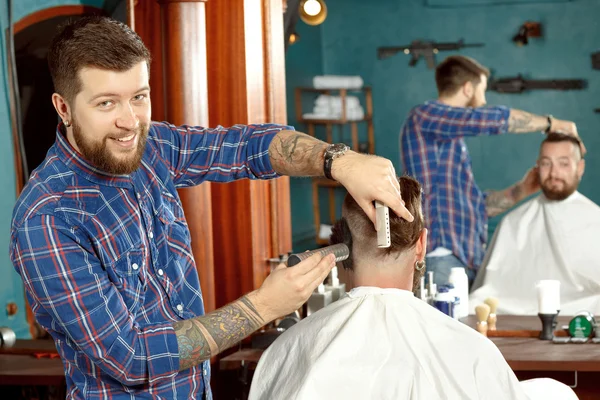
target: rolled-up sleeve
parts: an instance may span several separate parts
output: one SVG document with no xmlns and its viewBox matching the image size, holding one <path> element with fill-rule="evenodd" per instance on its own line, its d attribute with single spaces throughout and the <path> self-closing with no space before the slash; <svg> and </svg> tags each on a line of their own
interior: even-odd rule
<svg viewBox="0 0 600 400">
<path fill-rule="evenodd" d="M 475 108 L 452 107 L 444 105 L 438 105 L 416 111 L 415 116 L 421 120 L 419 124 L 424 132 L 429 132 L 434 134 L 438 139 L 445 140 L 450 140 L 463 137 L 488 136 L 501 134 L 507 132 L 510 113 L 510 109 L 504 106 L 490 106 Z"/>
<path fill-rule="evenodd" d="M 279 176 L 274 170 L 271 164 L 268 151 L 270 145 L 276 134 L 283 130 L 294 130 L 292 126 L 270 124 L 236 125 L 229 128 L 219 127 L 213 129 L 183 125 L 179 126 L 161 122 L 153 122 L 149 139 L 155 141 L 161 155 L 170 166 L 172 176 L 176 186 L 181 187 L 197 185 L 204 181 L 225 182 L 246 178 L 251 179 L 271 179 Z"/>
<path fill-rule="evenodd" d="M 76 228 L 55 216 L 39 215 L 26 220 L 18 229 L 13 230 L 13 245 L 10 252 L 13 263 L 22 277 L 28 294 L 33 301 L 37 317 L 43 319 L 46 313 L 54 331 L 62 333 L 95 364 L 112 377 L 125 385 L 136 385 L 175 375 L 179 368 L 179 359 L 177 339 L 172 324 L 166 323 L 139 327 L 115 285 L 110 280 L 88 239 Z"/>
</svg>

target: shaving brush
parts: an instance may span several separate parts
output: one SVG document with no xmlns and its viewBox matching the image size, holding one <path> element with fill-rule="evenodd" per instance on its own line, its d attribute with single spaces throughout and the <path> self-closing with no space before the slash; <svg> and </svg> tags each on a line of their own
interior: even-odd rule
<svg viewBox="0 0 600 400">
<path fill-rule="evenodd" d="M 486 304 L 483 304 L 476 306 L 475 311 L 477 318 L 477 331 L 487 337 L 488 325 L 488 319 L 490 312 L 490 306 Z"/>
<path fill-rule="evenodd" d="M 493 297 L 489 297 L 483 302 L 486 304 L 490 307 L 490 313 L 487 321 L 488 323 L 488 329 L 491 330 L 495 331 L 496 330 L 496 326 L 497 318 L 496 312 L 498 304 L 498 299 Z"/>
</svg>

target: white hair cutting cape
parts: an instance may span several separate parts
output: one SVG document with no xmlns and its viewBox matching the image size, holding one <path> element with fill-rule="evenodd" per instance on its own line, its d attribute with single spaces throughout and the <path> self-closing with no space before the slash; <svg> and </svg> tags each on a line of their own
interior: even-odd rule
<svg viewBox="0 0 600 400">
<path fill-rule="evenodd" d="M 404 290 L 361 287 L 351 290 L 346 297 L 311 315 L 282 334 L 266 351 L 261 358 L 253 378 L 249 400 L 281 400 L 379 399 L 410 400 L 455 399 L 510 399 L 514 400 L 536 398 L 568 400 L 573 393 L 568 387 L 549 379 L 550 385 L 522 386 L 495 345 L 487 338 L 460 322 L 451 318 Z M 568 397 L 528 397 L 526 389 L 537 394 L 554 385 L 566 390 Z"/>
<path fill-rule="evenodd" d="M 551 279 L 560 281 L 560 315 L 576 315 L 579 311 L 586 310 L 596 315 L 600 314 L 600 207 L 577 191 L 563 201 L 549 201 L 544 195 L 540 195 L 525 203 L 505 216 L 498 227 L 473 287 L 469 302 L 471 312 L 489 296 L 497 297 L 499 301 L 498 314 L 527 315 L 538 315 L 538 301 L 535 285 L 538 280 Z"/>
</svg>

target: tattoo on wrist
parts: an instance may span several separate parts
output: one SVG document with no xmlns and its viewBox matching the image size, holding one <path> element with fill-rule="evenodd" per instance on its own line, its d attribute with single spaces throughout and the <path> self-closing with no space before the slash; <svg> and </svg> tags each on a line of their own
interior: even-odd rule
<svg viewBox="0 0 600 400">
<path fill-rule="evenodd" d="M 279 174 L 292 176 L 303 175 L 308 175 L 319 176 L 323 174 L 323 155 L 327 144 L 304 133 L 284 131 L 276 135 L 269 148 L 269 155 L 272 166 Z"/>
<path fill-rule="evenodd" d="M 264 321 L 250 300 L 245 296 L 228 305 L 201 317 L 177 322 L 174 325 L 178 343 L 180 364 L 180 370 L 185 370 L 204 361 L 237 343 L 264 325 Z"/>
</svg>

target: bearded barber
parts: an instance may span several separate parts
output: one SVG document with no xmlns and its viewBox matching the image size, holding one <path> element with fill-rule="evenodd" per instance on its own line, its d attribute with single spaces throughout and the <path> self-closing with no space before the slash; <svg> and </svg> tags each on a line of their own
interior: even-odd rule
<svg viewBox="0 0 600 400">
<path fill-rule="evenodd" d="M 429 237 L 426 270 L 434 272 L 434 280 L 437 285 L 447 283 L 452 267 L 463 267 L 472 283 L 483 260 L 487 238 L 487 217 L 499 214 L 539 190 L 538 174 L 534 167 L 528 171 L 522 180 L 504 190 L 481 192 L 474 179 L 469 153 L 464 138 L 469 137 L 498 135 L 506 133 L 518 134 L 532 132 L 557 132 L 578 137 L 576 125 L 572 122 L 557 119 L 550 116 L 541 116 L 503 106 L 486 106 L 485 94 L 489 70 L 471 58 L 463 56 L 451 56 L 438 65 L 435 75 L 439 98 L 414 107 L 410 112 L 401 130 L 400 147 L 404 172 L 419 180 L 424 190 L 423 205 Z"/>
</svg>

